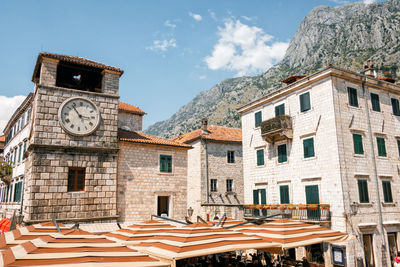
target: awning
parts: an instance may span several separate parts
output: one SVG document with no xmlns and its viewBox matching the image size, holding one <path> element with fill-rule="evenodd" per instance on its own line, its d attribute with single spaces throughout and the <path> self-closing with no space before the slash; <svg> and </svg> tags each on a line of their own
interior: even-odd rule
<svg viewBox="0 0 400 267">
<path fill-rule="evenodd" d="M 170 266 L 170 264 L 151 257 L 147 254 L 138 251 L 116 242 L 112 241 L 101 235 L 94 235 L 88 232 L 81 230 L 69 230 L 63 233 L 51 233 L 10 248 L 0 253 L 0 266 L 49 266 L 53 265 L 72 266 L 132 266 L 136 267 L 159 266 Z"/>
<path fill-rule="evenodd" d="M 344 233 L 321 227 L 318 225 L 310 224 L 301 222 L 282 219 L 273 221 L 260 225 L 248 224 L 235 227 L 231 230 L 249 235 L 263 237 L 266 242 L 278 243 L 277 248 L 284 249 L 292 248 L 315 244 L 323 242 L 337 242 L 346 241 L 350 239 L 349 235 Z"/>
</svg>

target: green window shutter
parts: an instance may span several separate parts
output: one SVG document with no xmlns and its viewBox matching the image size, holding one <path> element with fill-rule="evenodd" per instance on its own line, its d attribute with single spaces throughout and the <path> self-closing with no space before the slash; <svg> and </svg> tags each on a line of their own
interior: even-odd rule
<svg viewBox="0 0 400 267">
<path fill-rule="evenodd" d="M 303 140 L 304 158 L 314 157 L 315 156 L 314 147 L 314 138 L 308 138 L 310 139 L 305 139 Z"/>
<path fill-rule="evenodd" d="M 283 144 L 278 146 L 278 161 L 279 163 L 286 162 L 287 160 L 287 148 L 286 144 Z"/>
<path fill-rule="evenodd" d="M 353 134 L 353 138 L 354 152 L 356 154 L 364 154 L 363 147 L 362 139 L 362 135 L 358 134 Z"/>
<path fill-rule="evenodd" d="M 349 105 L 351 106 L 358 107 L 357 90 L 354 88 L 348 87 L 348 95 Z"/>
<path fill-rule="evenodd" d="M 358 185 L 359 195 L 360 203 L 369 203 L 368 187 L 367 180 L 358 180 Z"/>
<path fill-rule="evenodd" d="M 394 115 L 400 116 L 400 112 L 399 103 L 398 99 L 392 98 L 391 100 L 392 106 L 392 110 Z"/>
<path fill-rule="evenodd" d="M 264 149 L 259 149 L 261 150 L 257 150 L 257 166 L 261 166 L 264 165 Z"/>
<path fill-rule="evenodd" d="M 261 197 L 261 203 L 259 204 L 266 204 L 266 189 L 260 189 Z M 265 216 L 267 215 L 267 210 L 263 209 L 262 211 L 262 215 Z"/>
<path fill-rule="evenodd" d="M 160 172 L 172 172 L 172 156 L 168 155 L 160 155 Z"/>
<path fill-rule="evenodd" d="M 277 116 L 284 115 L 285 113 L 285 108 L 284 104 L 280 104 L 282 105 L 279 105 L 275 107 L 275 116 Z"/>
<path fill-rule="evenodd" d="M 300 96 L 300 108 L 301 112 L 303 112 L 311 109 L 310 100 L 310 94 L 311 93 L 307 92 L 301 95 Z"/>
<path fill-rule="evenodd" d="M 27 158 L 25 156 L 26 149 L 27 141 L 24 142 L 23 155 L 23 159 Z"/>
<path fill-rule="evenodd" d="M 387 203 L 391 203 L 393 202 L 392 195 L 391 186 L 391 182 L 389 181 L 382 181 L 382 185 L 384 197 L 384 202 Z"/>
<path fill-rule="evenodd" d="M 397 143 L 399 155 L 400 158 L 400 141 L 398 138 Z"/>
<path fill-rule="evenodd" d="M 376 140 L 377 140 L 378 154 L 378 155 L 382 157 L 386 157 L 387 156 L 385 144 L 385 139 L 381 137 L 377 137 Z"/>
<path fill-rule="evenodd" d="M 12 202 L 13 198 L 12 200 L 13 190 L 14 189 L 13 186 L 15 185 L 11 184 L 10 189 L 8 200 L 8 202 Z"/>
<path fill-rule="evenodd" d="M 259 111 L 255 113 L 255 127 L 259 127 L 261 125 L 262 119 L 262 113 L 263 112 Z"/>
<path fill-rule="evenodd" d="M 381 110 L 380 108 L 379 95 L 374 93 L 371 93 L 371 98 L 372 110 L 375 111 L 380 112 Z"/>
<path fill-rule="evenodd" d="M 14 202 L 20 202 L 21 198 L 21 194 L 22 182 L 19 182 L 15 184 Z"/>
<path fill-rule="evenodd" d="M 283 185 L 281 186 L 280 187 L 280 203 L 283 204 L 288 204 L 290 203 L 289 194 L 289 186 L 287 185 Z"/>
<path fill-rule="evenodd" d="M 253 204 L 259 204 L 259 195 L 258 190 L 253 190 Z"/>
</svg>

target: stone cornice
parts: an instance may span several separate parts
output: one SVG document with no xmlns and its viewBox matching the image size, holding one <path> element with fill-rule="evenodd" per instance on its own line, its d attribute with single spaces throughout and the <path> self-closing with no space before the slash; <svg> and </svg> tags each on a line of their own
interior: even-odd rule
<svg viewBox="0 0 400 267">
<path fill-rule="evenodd" d="M 119 99 L 120 97 L 120 96 L 112 94 L 102 93 L 85 91 L 74 89 L 67 88 L 61 87 L 44 85 L 38 84 L 37 87 L 37 89 L 42 89 L 40 88 L 48 89 L 59 90 L 72 93 L 84 94 L 107 97 Z"/>
</svg>

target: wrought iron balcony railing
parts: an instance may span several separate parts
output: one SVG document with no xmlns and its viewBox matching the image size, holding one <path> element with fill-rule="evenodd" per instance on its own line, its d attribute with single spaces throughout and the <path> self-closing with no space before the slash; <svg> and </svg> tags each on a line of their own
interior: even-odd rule
<svg viewBox="0 0 400 267">
<path fill-rule="evenodd" d="M 283 218 L 295 220 L 310 221 L 330 221 L 331 219 L 330 204 L 252 204 L 250 205 L 244 205 L 245 213 L 245 217 L 257 217 L 271 215 L 281 213 Z"/>
<path fill-rule="evenodd" d="M 286 139 L 292 139 L 293 137 L 292 122 L 292 118 L 288 115 L 280 115 L 270 119 L 262 122 L 261 125 L 261 132 L 262 136 L 266 141 L 270 143 L 275 143 L 273 142 L 281 140 Z"/>
</svg>

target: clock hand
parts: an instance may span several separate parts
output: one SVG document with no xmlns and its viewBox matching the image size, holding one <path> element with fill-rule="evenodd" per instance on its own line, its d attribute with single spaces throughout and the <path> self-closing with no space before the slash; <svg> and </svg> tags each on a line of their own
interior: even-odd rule
<svg viewBox="0 0 400 267">
<path fill-rule="evenodd" d="M 74 105 L 73 108 L 76 112 L 78 115 L 80 119 L 82 116 L 77 110 Z"/>
</svg>

